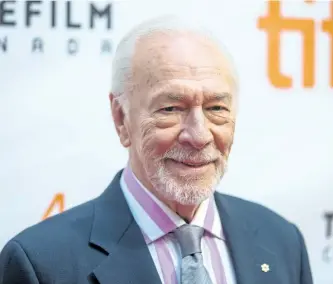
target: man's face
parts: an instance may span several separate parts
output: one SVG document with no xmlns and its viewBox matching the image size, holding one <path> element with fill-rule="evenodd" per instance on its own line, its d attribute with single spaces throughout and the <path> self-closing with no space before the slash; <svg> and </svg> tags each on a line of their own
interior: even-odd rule
<svg viewBox="0 0 333 284">
<path fill-rule="evenodd" d="M 154 189 L 158 195 L 168 200 L 187 205 L 198 204 L 211 195 L 226 169 L 227 160 L 233 140 L 234 128 L 234 89 L 228 64 L 223 54 L 210 42 L 205 39 L 185 34 L 173 35 L 157 34 L 152 37 L 142 40 L 137 46 L 136 54 L 133 61 L 133 92 L 129 99 L 130 110 L 127 119 L 127 125 L 130 137 L 130 157 L 133 170 L 145 185 Z"/>
</svg>

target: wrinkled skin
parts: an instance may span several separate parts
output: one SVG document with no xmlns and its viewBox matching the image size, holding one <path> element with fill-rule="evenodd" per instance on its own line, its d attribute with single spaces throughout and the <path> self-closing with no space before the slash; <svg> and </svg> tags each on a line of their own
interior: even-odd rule
<svg viewBox="0 0 333 284">
<path fill-rule="evenodd" d="M 168 33 L 157 32 L 142 38 L 138 41 L 133 61 L 131 87 L 128 93 L 129 112 L 125 114 L 117 101 L 111 96 L 113 117 L 122 145 L 129 148 L 130 162 L 133 171 L 146 188 L 152 192 L 178 214 L 189 220 L 193 217 L 196 209 L 201 202 L 210 197 L 225 172 L 228 158 L 233 141 L 235 125 L 235 83 L 231 73 L 230 64 L 223 53 L 214 43 L 203 37 L 188 33 L 172 32 Z"/>
</svg>

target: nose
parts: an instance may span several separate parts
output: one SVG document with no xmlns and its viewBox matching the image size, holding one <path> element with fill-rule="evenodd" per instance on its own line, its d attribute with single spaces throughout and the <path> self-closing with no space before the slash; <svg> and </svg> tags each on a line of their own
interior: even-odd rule
<svg viewBox="0 0 333 284">
<path fill-rule="evenodd" d="M 199 150 L 203 148 L 213 141 L 213 137 L 212 133 L 209 128 L 208 124 L 207 119 L 201 107 L 197 107 L 190 110 L 186 117 L 184 119 L 183 124 L 182 131 L 179 136 L 179 144 L 186 144 L 191 146 Z"/>
</svg>

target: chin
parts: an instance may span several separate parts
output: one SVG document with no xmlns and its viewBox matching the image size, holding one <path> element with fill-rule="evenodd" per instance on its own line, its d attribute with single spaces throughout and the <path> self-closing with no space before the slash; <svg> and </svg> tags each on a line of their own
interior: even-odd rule
<svg viewBox="0 0 333 284">
<path fill-rule="evenodd" d="M 184 205 L 199 205 L 203 201 L 211 197 L 215 190 L 218 183 L 216 179 L 211 179 L 211 181 L 207 183 L 207 179 L 196 179 L 188 178 L 184 180 L 184 177 L 169 177 L 164 176 L 164 178 L 155 181 L 155 187 L 159 194 L 168 200 Z"/>
<path fill-rule="evenodd" d="M 207 188 L 209 187 L 204 188 L 199 186 L 190 184 L 184 185 L 179 184 L 176 188 L 170 189 L 166 189 L 170 199 L 179 204 L 186 205 L 198 205 L 204 201 L 205 200 L 211 197 L 215 190 L 211 187 Z"/>
<path fill-rule="evenodd" d="M 159 162 L 153 167 L 151 165 L 147 173 L 153 187 L 160 196 L 167 200 L 175 202 L 184 205 L 197 205 L 208 198 L 210 198 L 215 191 L 223 175 L 225 168 L 225 164 L 212 168 L 205 172 L 201 172 L 196 174 L 185 172 L 178 173 L 171 169 L 163 162 Z"/>
</svg>

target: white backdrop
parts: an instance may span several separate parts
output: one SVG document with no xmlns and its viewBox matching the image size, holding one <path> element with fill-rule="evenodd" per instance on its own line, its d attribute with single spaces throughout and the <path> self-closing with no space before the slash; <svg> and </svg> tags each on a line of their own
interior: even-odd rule
<svg viewBox="0 0 333 284">
<path fill-rule="evenodd" d="M 333 4 L 327 1 L 308 3 L 298 0 L 282 1 L 281 14 L 290 20 L 287 25 L 294 26 L 296 20 L 306 19 L 314 25 L 314 41 L 306 41 L 307 60 L 311 59 L 311 42 L 315 42 L 314 53 L 314 85 L 307 88 L 303 86 L 303 71 L 305 67 L 303 57 L 303 36 L 298 30 L 280 32 L 280 53 L 269 55 L 267 30 L 259 28 L 258 19 L 266 15 L 271 4 L 260 0 L 180 1 L 139 1 L 122 2 L 91 1 L 100 12 L 111 3 L 111 27 L 107 30 L 107 14 L 100 18 L 95 14 L 93 18 L 96 25 L 93 30 L 89 27 L 91 10 L 88 1 L 71 1 L 71 22 L 82 25 L 80 29 L 66 27 L 66 6 L 63 0 L 53 5 L 51 0 L 29 7 L 37 12 L 31 16 L 31 26 L 26 26 L 26 6 L 29 1 L 19 1 L 7 4 L 0 0 L 0 56 L 0 174 L 0 248 L 14 235 L 26 227 L 42 220 L 53 199 L 58 196 L 50 211 L 51 215 L 74 206 L 98 195 L 103 191 L 118 170 L 126 164 L 127 155 L 117 139 L 110 115 L 108 99 L 112 53 L 101 52 L 101 45 L 114 47 L 121 35 L 141 20 L 164 13 L 185 11 L 200 17 L 212 27 L 225 43 L 234 57 L 239 70 L 241 82 L 240 109 L 234 146 L 228 172 L 221 184 L 222 191 L 259 202 L 273 209 L 298 225 L 306 238 L 315 280 L 319 284 L 333 284 L 333 218 L 329 217 L 333 212 L 333 36 L 323 31 L 323 21 L 333 17 Z M 291 86 L 282 88 L 275 83 L 276 75 L 268 76 L 268 70 L 271 60 L 280 56 L 280 73 L 293 78 Z M 32 52 L 32 46 L 36 37 L 43 41 L 43 52 Z M 78 46 L 77 53 L 69 54 L 67 48 L 70 39 L 77 41 L 69 45 L 72 51 Z M 279 20 L 274 20 L 270 30 L 279 27 Z M 50 8 L 56 4 L 57 11 L 52 14 Z M 55 27 L 51 27 L 52 19 L 57 19 Z"/>
</svg>

